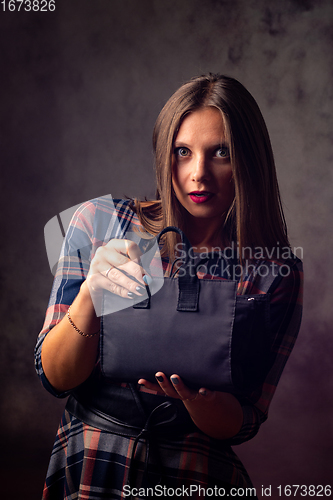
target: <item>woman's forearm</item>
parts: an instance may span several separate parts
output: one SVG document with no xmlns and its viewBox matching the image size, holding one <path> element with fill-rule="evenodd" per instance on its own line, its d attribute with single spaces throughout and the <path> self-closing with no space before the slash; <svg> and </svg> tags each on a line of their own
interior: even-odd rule
<svg viewBox="0 0 333 500">
<path fill-rule="evenodd" d="M 57 391 L 62 392 L 74 388 L 86 380 L 91 373 L 96 362 L 99 337 L 98 334 L 92 337 L 85 337 L 79 334 L 73 327 L 66 316 L 54 327 L 50 330 L 43 342 L 41 356 L 44 373 L 50 383 Z M 94 308 L 86 282 L 84 282 L 78 295 L 71 306 L 70 315 L 75 325 L 82 331 L 87 334 L 92 334 L 98 331 L 100 327 L 100 320 L 96 316 Z"/>
<path fill-rule="evenodd" d="M 137 262 L 141 254 L 139 247 L 132 241 L 124 239 L 112 239 L 105 245 L 98 248 L 90 266 L 86 281 L 82 284 L 78 295 L 71 306 L 70 315 L 73 322 L 77 328 L 86 334 L 92 334 L 98 331 L 100 327 L 100 321 L 96 315 L 89 288 L 96 294 L 96 300 L 102 291 L 106 290 L 129 300 L 135 295 L 141 296 L 144 290 L 145 284 L 143 278 L 145 271 Z M 44 373 L 52 386 L 60 392 L 74 388 L 86 380 L 93 370 L 96 362 L 99 334 L 90 338 L 79 334 L 71 324 L 66 316 L 55 327 L 50 330 L 43 342 L 41 356 Z"/>
</svg>

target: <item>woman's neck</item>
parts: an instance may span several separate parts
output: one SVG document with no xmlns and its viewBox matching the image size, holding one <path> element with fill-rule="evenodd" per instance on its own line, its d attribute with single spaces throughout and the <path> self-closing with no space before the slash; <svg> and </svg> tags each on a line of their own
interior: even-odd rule
<svg viewBox="0 0 333 500">
<path fill-rule="evenodd" d="M 224 240 L 221 228 L 221 219 L 214 221 L 210 219 L 189 218 L 185 223 L 185 233 L 190 241 L 194 251 L 202 253 L 205 252 L 211 252 L 215 248 L 223 249 L 226 243 Z"/>
</svg>

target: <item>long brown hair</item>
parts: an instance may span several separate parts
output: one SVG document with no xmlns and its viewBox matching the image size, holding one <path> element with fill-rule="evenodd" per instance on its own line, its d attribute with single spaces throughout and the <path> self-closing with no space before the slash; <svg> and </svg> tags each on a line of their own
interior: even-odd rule
<svg viewBox="0 0 333 500">
<path fill-rule="evenodd" d="M 173 191 L 171 167 L 174 143 L 182 121 L 187 114 L 204 107 L 214 107 L 221 111 L 230 150 L 230 156 L 235 187 L 235 198 L 221 229 L 230 242 L 238 245 L 239 251 L 244 255 L 243 249 L 258 247 L 272 251 L 279 245 L 289 247 L 286 225 L 281 203 L 272 149 L 266 125 L 256 102 L 250 93 L 235 79 L 217 74 L 210 73 L 190 80 L 179 88 L 167 102 L 158 116 L 153 133 L 153 140 L 157 185 L 156 200 L 142 202 L 135 200 L 135 208 L 142 224 L 151 234 L 157 234 L 164 226 L 175 225 L 184 230 L 183 208 L 179 203 Z M 174 236 L 168 235 L 168 254 L 173 256 Z"/>
</svg>

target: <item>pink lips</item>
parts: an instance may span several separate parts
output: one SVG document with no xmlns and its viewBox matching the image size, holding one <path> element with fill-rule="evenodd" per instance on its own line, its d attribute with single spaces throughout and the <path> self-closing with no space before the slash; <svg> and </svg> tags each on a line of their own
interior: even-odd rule
<svg viewBox="0 0 333 500">
<path fill-rule="evenodd" d="M 202 191 L 194 191 L 190 193 L 189 194 L 189 195 L 192 201 L 196 203 L 204 203 L 208 201 L 213 195 L 213 193 Z"/>
</svg>

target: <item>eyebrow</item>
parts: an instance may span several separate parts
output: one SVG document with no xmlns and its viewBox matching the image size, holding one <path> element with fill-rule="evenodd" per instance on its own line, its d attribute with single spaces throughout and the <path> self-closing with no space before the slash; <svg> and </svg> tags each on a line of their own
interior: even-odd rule
<svg viewBox="0 0 333 500">
<path fill-rule="evenodd" d="M 213 150 L 216 149 L 223 147 L 230 147 L 229 143 L 228 143 L 224 141 L 223 142 L 215 144 L 208 148 Z M 192 147 L 185 142 L 183 141 L 178 141 L 176 140 L 174 144 L 174 147 L 186 147 L 190 149 Z"/>
</svg>

